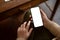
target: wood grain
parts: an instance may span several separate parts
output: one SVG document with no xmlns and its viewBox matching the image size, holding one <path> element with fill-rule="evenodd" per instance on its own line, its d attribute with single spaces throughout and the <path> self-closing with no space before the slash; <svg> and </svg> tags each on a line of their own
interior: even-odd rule
<svg viewBox="0 0 60 40">
<path fill-rule="evenodd" d="M 24 4 L 19 6 L 13 7 L 13 5 L 12 6 L 8 5 L 6 6 L 6 8 L 5 7 L 2 7 L 0 6 L 0 20 L 3 20 L 4 19 L 12 16 L 16 14 L 19 14 L 19 12 L 24 12 L 26 10 L 39 4 L 47 0 L 33 0 Z M 7 6 L 10 6 L 13 9 L 8 8 Z M 13 8 L 12 7 L 13 7 Z M 7 8 L 7 9 L 6 8 Z M 8 10 L 9 9 L 9 10 Z M 7 11 L 6 11 L 7 10 Z"/>
<path fill-rule="evenodd" d="M 7 2 L 7 3 L 2 3 L 2 2 L 0 3 L 0 12 L 2 12 L 23 4 L 30 1 L 30 0 L 12 0 L 13 1 Z M 1 3 L 2 3 L 2 4 Z"/>
</svg>

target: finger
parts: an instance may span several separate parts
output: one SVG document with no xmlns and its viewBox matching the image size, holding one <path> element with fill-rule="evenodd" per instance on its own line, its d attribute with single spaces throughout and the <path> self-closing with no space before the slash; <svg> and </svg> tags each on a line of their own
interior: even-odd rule
<svg viewBox="0 0 60 40">
<path fill-rule="evenodd" d="M 32 27 L 29 31 L 29 35 L 30 35 L 33 29 Z"/>
<path fill-rule="evenodd" d="M 21 28 L 25 28 L 26 22 L 23 23 Z"/>
<path fill-rule="evenodd" d="M 22 28 L 22 23 L 20 27 Z"/>
<path fill-rule="evenodd" d="M 32 16 L 33 15 L 28 16 L 31 18 Z"/>
<path fill-rule="evenodd" d="M 49 20 L 45 12 L 41 9 L 41 12 L 43 21 L 48 21 Z"/>
<path fill-rule="evenodd" d="M 22 24 L 19 28 L 18 26 L 18 30 L 19 32 L 22 27 Z"/>
<path fill-rule="evenodd" d="M 20 28 L 23 28 L 23 24 L 22 23 Z"/>
<path fill-rule="evenodd" d="M 47 17 L 44 11 L 42 9 L 40 10 L 42 15 L 46 17 Z"/>
<path fill-rule="evenodd" d="M 32 22 L 32 15 L 29 16 L 29 17 Z"/>
<path fill-rule="evenodd" d="M 28 31 L 31 21 L 29 21 L 26 27 L 26 28 Z"/>
<path fill-rule="evenodd" d="M 31 21 L 32 21 L 32 15 L 29 16 Z"/>
<path fill-rule="evenodd" d="M 33 20 L 31 17 L 31 22 Z"/>
<path fill-rule="evenodd" d="M 27 22 L 24 22 L 23 27 L 25 28 Z"/>
</svg>

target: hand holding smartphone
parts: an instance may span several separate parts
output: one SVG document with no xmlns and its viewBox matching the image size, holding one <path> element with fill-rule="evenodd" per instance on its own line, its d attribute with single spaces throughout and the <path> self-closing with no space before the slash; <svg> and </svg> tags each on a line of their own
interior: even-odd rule
<svg viewBox="0 0 60 40">
<path fill-rule="evenodd" d="M 40 8 L 38 7 L 33 7 L 35 8 L 31 8 L 31 12 L 33 20 L 34 26 L 34 27 L 38 27 L 43 26 L 42 17 L 41 18 Z"/>
</svg>

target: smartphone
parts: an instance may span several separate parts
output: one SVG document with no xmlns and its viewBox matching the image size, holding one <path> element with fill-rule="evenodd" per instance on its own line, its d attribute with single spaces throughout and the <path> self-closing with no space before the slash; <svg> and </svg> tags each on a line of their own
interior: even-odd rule
<svg viewBox="0 0 60 40">
<path fill-rule="evenodd" d="M 43 23 L 40 11 L 40 8 L 38 7 L 33 7 L 35 8 L 31 8 L 31 12 L 33 21 L 34 27 L 38 27 L 43 26 Z"/>
</svg>

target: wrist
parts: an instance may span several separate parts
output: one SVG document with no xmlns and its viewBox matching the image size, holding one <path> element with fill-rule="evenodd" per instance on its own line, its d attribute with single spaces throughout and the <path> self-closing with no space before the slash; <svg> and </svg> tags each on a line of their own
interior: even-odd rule
<svg viewBox="0 0 60 40">
<path fill-rule="evenodd" d="M 28 39 L 22 38 L 18 38 L 15 40 L 26 40 Z"/>
</svg>

